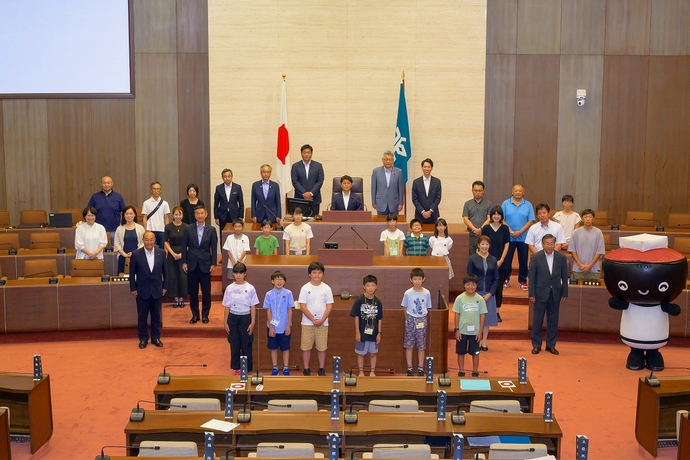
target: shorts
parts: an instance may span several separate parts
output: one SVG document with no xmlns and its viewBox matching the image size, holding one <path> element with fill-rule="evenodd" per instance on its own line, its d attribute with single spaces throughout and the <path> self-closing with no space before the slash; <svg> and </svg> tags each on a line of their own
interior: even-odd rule
<svg viewBox="0 0 690 460">
<path fill-rule="evenodd" d="M 286 351 L 290 349 L 290 338 L 291 336 L 284 333 L 276 333 L 275 337 L 269 336 L 270 328 L 267 327 L 267 348 L 270 350 L 277 350 Z"/>
<path fill-rule="evenodd" d="M 426 344 L 427 316 L 421 317 L 414 317 L 408 314 L 405 320 L 404 340 L 403 344 L 405 349 L 411 349 L 416 348 L 419 350 L 425 350 Z M 424 327 L 418 328 L 418 324 L 423 324 Z"/>
<path fill-rule="evenodd" d="M 301 350 L 306 351 L 311 350 L 315 343 L 317 351 L 327 351 L 328 330 L 327 326 L 316 327 L 312 325 L 302 325 L 301 340 Z"/>
<path fill-rule="evenodd" d="M 355 346 L 355 351 L 357 355 L 376 354 L 378 351 L 378 344 L 374 341 L 356 341 Z"/>
<path fill-rule="evenodd" d="M 471 355 L 478 355 L 480 351 L 479 346 L 476 335 L 471 335 L 461 334 L 461 339 L 456 341 L 456 354 L 461 355 L 461 356 L 469 353 Z"/>
</svg>

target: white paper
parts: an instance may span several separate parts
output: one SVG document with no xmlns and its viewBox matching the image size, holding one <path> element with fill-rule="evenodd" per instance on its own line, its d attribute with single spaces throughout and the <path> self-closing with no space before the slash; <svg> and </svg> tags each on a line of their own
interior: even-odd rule
<svg viewBox="0 0 690 460">
<path fill-rule="evenodd" d="M 202 428 L 218 431 L 224 432 L 226 433 L 231 431 L 240 425 L 239 424 L 216 419 L 212 419 L 207 422 L 201 425 Z"/>
</svg>

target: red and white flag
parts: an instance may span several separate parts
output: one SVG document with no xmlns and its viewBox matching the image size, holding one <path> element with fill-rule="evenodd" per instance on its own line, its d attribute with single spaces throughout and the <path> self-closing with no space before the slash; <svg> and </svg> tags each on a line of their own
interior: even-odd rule
<svg viewBox="0 0 690 460">
<path fill-rule="evenodd" d="M 286 85 L 285 80 L 283 80 L 281 96 L 280 117 L 277 140 L 277 159 L 276 174 L 274 178 L 280 185 L 281 192 L 284 196 L 292 190 L 291 175 L 291 168 L 289 151 L 290 151 L 287 115 Z"/>
</svg>

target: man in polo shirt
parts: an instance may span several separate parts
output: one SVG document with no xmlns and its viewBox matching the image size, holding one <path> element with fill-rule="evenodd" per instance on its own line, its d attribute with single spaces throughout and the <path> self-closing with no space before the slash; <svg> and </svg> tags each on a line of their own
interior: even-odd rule
<svg viewBox="0 0 690 460">
<path fill-rule="evenodd" d="M 110 235 L 110 240 L 113 241 L 115 231 L 120 224 L 121 214 L 125 207 L 125 202 L 122 196 L 113 190 L 113 182 L 112 178 L 108 176 L 104 176 L 101 180 L 101 191 L 94 193 L 91 197 L 87 205 L 94 207 L 97 211 L 97 215 L 96 222 L 104 226 L 106 230 Z"/>
<path fill-rule="evenodd" d="M 472 182 L 472 189 L 473 199 L 469 200 L 464 204 L 462 216 L 463 216 L 463 221 L 469 232 L 469 254 L 471 255 L 475 253 L 477 249 L 477 240 L 481 233 L 481 228 L 490 223 L 489 213 L 493 206 L 491 201 L 483 199 L 485 190 L 484 183 L 480 180 Z"/>
<path fill-rule="evenodd" d="M 533 207 L 529 201 L 523 198 L 525 190 L 521 184 L 514 184 L 512 191 L 512 196 L 504 201 L 501 206 L 504 214 L 504 219 L 509 228 L 511 237 L 508 251 L 504 263 L 507 267 L 511 267 L 514 253 L 517 249 L 518 255 L 519 269 L 518 280 L 521 290 L 527 290 L 528 258 L 529 249 L 525 241 L 527 232 L 529 228 L 533 223 L 535 219 Z M 509 288 L 510 270 L 508 276 L 504 284 L 504 288 Z"/>
</svg>

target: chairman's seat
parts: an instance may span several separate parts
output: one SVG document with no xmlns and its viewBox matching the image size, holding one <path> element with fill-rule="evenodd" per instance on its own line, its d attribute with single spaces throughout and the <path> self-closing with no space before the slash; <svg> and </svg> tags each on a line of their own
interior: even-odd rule
<svg viewBox="0 0 690 460">
<path fill-rule="evenodd" d="M 364 203 L 363 178 L 361 177 L 352 177 L 353 181 L 352 183 L 351 194 L 357 196 L 361 203 Z M 332 184 L 332 189 L 331 204 L 336 198 L 336 197 L 342 193 L 342 190 L 340 181 L 341 177 L 334 177 Z"/>
</svg>

